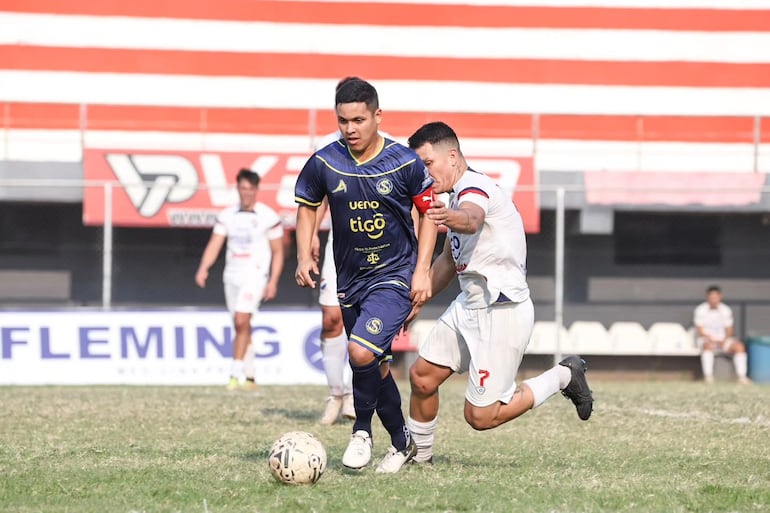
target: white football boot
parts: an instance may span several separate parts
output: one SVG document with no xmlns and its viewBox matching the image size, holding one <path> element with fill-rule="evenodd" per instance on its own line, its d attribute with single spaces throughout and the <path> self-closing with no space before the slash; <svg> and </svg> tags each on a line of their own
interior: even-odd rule
<svg viewBox="0 0 770 513">
<path fill-rule="evenodd" d="M 342 464 L 346 467 L 353 469 L 359 469 L 364 467 L 371 461 L 372 445 L 370 434 L 363 430 L 358 430 L 352 434 L 349 444 L 344 453 L 342 459 Z"/>
</svg>

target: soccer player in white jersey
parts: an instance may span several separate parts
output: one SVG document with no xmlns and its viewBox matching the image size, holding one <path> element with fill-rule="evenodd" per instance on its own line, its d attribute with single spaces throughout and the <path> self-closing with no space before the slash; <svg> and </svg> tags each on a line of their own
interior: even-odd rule
<svg viewBox="0 0 770 513">
<path fill-rule="evenodd" d="M 235 333 L 233 344 L 233 359 L 227 390 L 256 390 L 253 366 L 254 355 L 251 346 L 251 321 L 262 301 L 269 301 L 275 297 L 284 259 L 282 239 L 283 231 L 281 220 L 277 213 L 269 207 L 257 201 L 258 186 L 260 179 L 258 174 L 248 169 L 241 169 L 237 176 L 237 189 L 240 200 L 239 204 L 223 210 L 218 216 L 209 241 L 203 253 L 195 278 L 196 284 L 201 288 L 205 287 L 210 268 L 217 259 L 221 249 L 226 240 L 226 259 L 223 277 L 226 305 L 233 318 Z"/>
<path fill-rule="evenodd" d="M 733 363 L 739 383 L 746 384 L 750 383 L 747 373 L 747 355 L 745 345 L 734 336 L 734 327 L 733 314 L 731 308 L 722 302 L 722 293 L 720 287 L 713 285 L 707 288 L 706 301 L 697 306 L 694 312 L 694 324 L 696 329 L 698 345 L 701 349 L 701 364 L 705 383 L 713 383 L 715 353 L 726 353 L 732 355 Z"/>
<path fill-rule="evenodd" d="M 592 411 L 593 398 L 585 377 L 585 361 L 577 356 L 570 356 L 542 374 L 517 385 L 515 379 L 534 324 L 534 312 L 526 279 L 526 243 L 521 217 L 512 201 L 489 177 L 469 168 L 462 154 L 457 136 L 451 127 L 442 122 L 433 122 L 423 126 L 409 138 L 409 144 L 423 161 L 434 181 L 433 194 L 449 193 L 449 205 L 435 199 L 426 215 L 436 224 L 448 228 L 443 252 L 433 263 L 431 269 L 432 296 L 444 289 L 456 275 L 461 291 L 439 319 L 419 349 L 419 356 L 410 369 L 411 393 L 407 425 L 417 446 L 416 463 L 432 461 L 434 435 L 437 427 L 439 403 L 439 386 L 454 373 L 469 372 L 464 413 L 466 421 L 476 430 L 490 429 L 521 415 L 560 391 L 573 402 L 581 419 L 587 421 Z"/>
</svg>

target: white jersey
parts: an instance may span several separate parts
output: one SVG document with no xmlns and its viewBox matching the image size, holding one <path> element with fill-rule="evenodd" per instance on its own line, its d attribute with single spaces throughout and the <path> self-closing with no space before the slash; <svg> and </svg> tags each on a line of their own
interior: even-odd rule
<svg viewBox="0 0 770 513">
<path fill-rule="evenodd" d="M 732 327 L 734 322 L 731 308 L 723 303 L 719 303 L 716 308 L 711 308 L 708 302 L 704 302 L 697 306 L 694 312 L 694 324 L 699 327 L 710 337 L 714 340 L 719 341 L 725 340 L 727 328 Z"/>
<path fill-rule="evenodd" d="M 482 229 L 472 234 L 463 234 L 448 230 L 447 235 L 461 290 L 458 299 L 466 308 L 484 308 L 502 298 L 501 293 L 517 304 L 529 299 L 529 290 L 526 280 L 526 243 L 521 216 L 512 201 L 488 176 L 468 169 L 455 184 L 450 194 L 449 207 L 456 210 L 464 202 L 470 202 L 482 208 L 486 215 Z"/>
<path fill-rule="evenodd" d="M 272 256 L 270 241 L 284 236 L 281 220 L 277 213 L 269 207 L 257 202 L 252 210 L 241 210 L 239 206 L 233 206 L 222 211 L 218 216 L 213 229 L 214 233 L 227 237 L 226 261 L 223 276 L 225 282 L 245 279 L 251 276 L 259 275 L 268 276 L 270 271 L 270 265 Z"/>
</svg>

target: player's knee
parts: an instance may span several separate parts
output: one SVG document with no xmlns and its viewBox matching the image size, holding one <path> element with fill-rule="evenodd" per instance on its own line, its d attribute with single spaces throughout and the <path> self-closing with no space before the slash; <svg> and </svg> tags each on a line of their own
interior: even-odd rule
<svg viewBox="0 0 770 513">
<path fill-rule="evenodd" d="M 412 392 L 417 395 L 423 397 L 432 395 L 437 391 L 439 383 L 438 383 L 427 374 L 421 371 L 416 366 L 412 366 L 409 372 L 411 388 Z"/>
<path fill-rule="evenodd" d="M 324 307 L 322 310 L 322 336 L 325 338 L 332 338 L 341 334 L 344 327 L 341 313 L 339 308 L 330 308 Z"/>
<path fill-rule="evenodd" d="M 322 336 L 325 338 L 331 338 L 339 336 L 343 330 L 343 326 L 341 317 L 328 317 L 324 316 L 322 320 Z"/>
<path fill-rule="evenodd" d="M 466 422 L 474 429 L 480 431 L 491 429 L 497 426 L 494 416 L 487 408 L 478 408 L 466 403 L 464 414 Z"/>
<path fill-rule="evenodd" d="M 250 317 L 246 315 L 240 315 L 236 314 L 234 320 L 234 327 L 236 332 L 240 332 L 249 331 L 251 328 L 250 321 Z"/>
<path fill-rule="evenodd" d="M 374 356 L 372 352 L 357 344 L 349 343 L 348 346 L 349 360 L 353 366 L 360 367 L 370 364 L 374 360 Z"/>
</svg>

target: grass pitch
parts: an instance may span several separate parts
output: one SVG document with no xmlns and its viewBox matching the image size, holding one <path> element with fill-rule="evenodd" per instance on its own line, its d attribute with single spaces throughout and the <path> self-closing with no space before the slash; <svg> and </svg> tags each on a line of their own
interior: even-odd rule
<svg viewBox="0 0 770 513">
<path fill-rule="evenodd" d="M 397 475 L 376 475 L 372 466 L 356 474 L 342 471 L 340 459 L 350 433 L 351 423 L 323 427 L 315 423 L 325 400 L 325 387 L 264 387 L 257 393 L 228 393 L 218 387 L 0 387 L 0 512 L 336 512 L 642 512 L 770 512 L 770 387 L 726 384 L 591 382 L 597 404 L 589 422 L 580 422 L 569 400 L 555 395 L 541 407 L 495 430 L 475 433 L 462 418 L 464 379 L 448 381 L 443 391 L 433 466 L 410 466 Z M 326 445 L 330 465 L 315 486 L 289 487 L 274 481 L 266 465 L 267 453 L 274 439 L 289 429 L 314 432 Z M 375 464 L 390 443 L 375 417 Z M 406 404 L 409 385 L 401 383 Z"/>
</svg>

